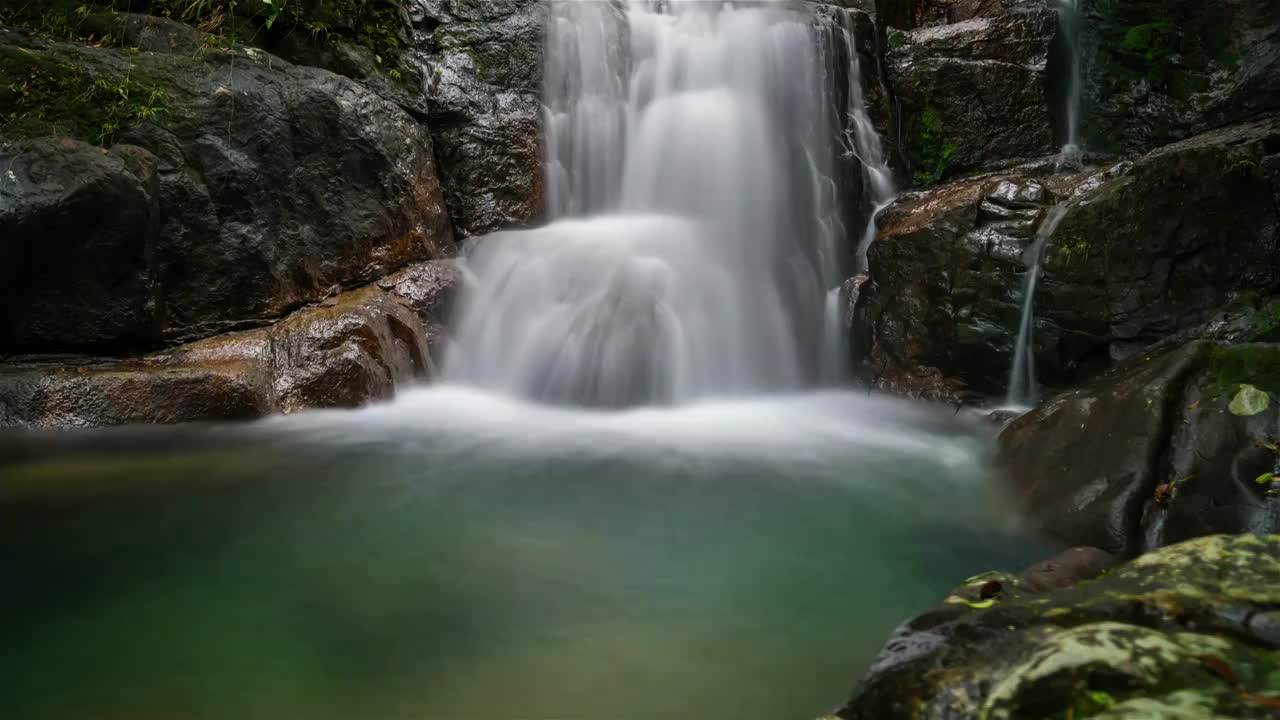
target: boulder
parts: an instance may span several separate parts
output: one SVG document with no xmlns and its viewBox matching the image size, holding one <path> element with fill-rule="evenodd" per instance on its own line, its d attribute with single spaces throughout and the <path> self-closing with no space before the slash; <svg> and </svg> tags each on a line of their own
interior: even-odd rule
<svg viewBox="0 0 1280 720">
<path fill-rule="evenodd" d="M 1192 537 L 1223 532 L 1280 532 L 1280 460 L 1277 448 L 1280 429 L 1280 345 L 1265 343 L 1233 344 L 1200 340 L 1180 347 L 1164 348 L 1132 358 L 1094 381 L 1060 395 L 1010 424 L 1000 436 L 998 461 L 1017 507 L 1052 537 L 1067 543 L 1093 545 L 1125 557 Z M 1275 303 L 1259 311 L 1268 317 L 1246 322 L 1269 323 Z M 1258 402 L 1242 407 L 1241 395 Z"/>
<path fill-rule="evenodd" d="M 926 191 L 906 194 L 880 217 L 879 236 L 868 252 L 872 283 L 864 298 L 868 374 L 884 387 L 924 396 L 999 396 L 1005 390 L 1017 334 L 1029 248 L 1051 205 L 1071 201 L 1047 247 L 1035 301 L 1033 350 L 1040 381 L 1050 389 L 1067 387 L 1167 337 L 1190 339 L 1204 335 L 1236 306 L 1247 307 L 1280 290 L 1280 120 L 1270 119 L 1211 132 L 1159 149 L 1131 163 L 1058 175 L 1048 161 L 957 181 Z"/>
<path fill-rule="evenodd" d="M 0 365 L 0 427 L 54 428 L 246 418 L 316 407 L 348 407 L 391 396 L 397 386 L 434 375 L 433 353 L 440 349 L 451 296 L 460 276 L 450 261 L 436 261 L 412 266 L 372 284 L 334 296 L 265 327 L 207 338 L 146 356 L 117 358 L 39 356 L 13 358 Z"/>
<path fill-rule="evenodd" d="M 859 299 L 869 345 L 864 362 L 869 379 L 880 389 L 914 397 L 949 400 L 1000 395 L 1006 387 L 1019 327 L 1027 254 L 1051 206 L 1076 194 L 1085 194 L 1121 170 L 1114 169 L 1056 175 L 1050 163 L 1043 163 L 957 181 L 928 191 L 906 194 L 879 217 L 879 234 L 868 255 L 872 283 Z M 1055 312 L 1038 316 L 1035 335 L 1037 366 L 1044 380 L 1059 386 L 1106 363 L 1106 326 L 1096 282 L 1067 282 L 1056 279 L 1042 284 L 1043 304 Z"/>
<path fill-rule="evenodd" d="M 993 572 L 968 579 L 938 607 L 901 625 L 870 668 L 850 702 L 834 715 L 845 720 L 917 720 L 921 718 L 991 720 L 1022 718 L 1230 718 L 1254 720 L 1273 718 L 1280 705 L 1280 620 L 1280 536 L 1211 536 L 1159 550 L 1091 580 L 1058 587 L 1031 584 L 1028 577 Z M 1084 565 L 1077 580 L 1095 575 L 1099 565 Z"/>
<path fill-rule="evenodd" d="M 541 136 L 542 55 L 546 8 L 537 0 L 487 0 L 462 4 L 448 0 L 412 0 L 407 4 L 414 40 L 406 61 L 420 70 L 426 113 L 454 226 L 462 236 L 482 234 L 510 226 L 535 223 L 542 217 L 545 202 Z"/>
<path fill-rule="evenodd" d="M 1200 0 L 1093 0 L 1083 3 L 1084 13 L 1080 39 L 1084 84 L 1083 126 L 1088 147 L 1111 152 L 1140 152 L 1219 127 L 1248 120 L 1264 112 L 1280 109 L 1280 3 L 1276 0 L 1225 0 L 1208 4 Z"/>
<path fill-rule="evenodd" d="M 401 108 L 344 77 L 316 68 L 295 66 L 255 49 L 229 49 L 197 43 L 171 52 L 132 51 L 51 41 L 0 30 L 0 168 L 0 259 L 0 352 L 135 351 L 267 322 L 343 288 L 368 283 L 411 262 L 453 254 L 453 243 L 428 132 Z M 82 142 L 34 136 L 69 136 Z"/>
<path fill-rule="evenodd" d="M 1156 150 L 1137 160 L 1129 174 L 1113 179 L 1064 217 L 1056 232 L 1046 265 L 1050 275 L 1075 277 L 1104 285 L 1112 357 L 1120 360 L 1165 337 L 1209 323 L 1221 307 L 1245 291 L 1271 293 L 1280 290 L 1280 117 L 1209 132 Z"/>
<path fill-rule="evenodd" d="M 1048 58 L 1057 25 L 1056 13 L 1042 2 L 1023 2 L 1007 8 L 1001 4 L 993 16 L 975 14 L 962 21 L 907 30 L 889 29 L 886 34 L 886 78 L 896 102 L 891 126 L 898 130 L 888 138 L 912 186 L 926 186 L 961 173 L 1047 154 L 1053 150 L 1053 126 L 1046 89 Z"/>
</svg>

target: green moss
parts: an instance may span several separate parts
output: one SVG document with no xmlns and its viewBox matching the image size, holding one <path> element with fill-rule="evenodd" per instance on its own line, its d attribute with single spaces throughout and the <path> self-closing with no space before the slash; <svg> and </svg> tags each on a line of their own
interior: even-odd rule
<svg viewBox="0 0 1280 720">
<path fill-rule="evenodd" d="M 138 0 L 125 6 L 111 0 L 29 0 L 17 8 L 0 9 L 0 21 L 21 26 L 48 37 L 79 40 L 112 45 L 120 38 L 104 37 L 102 32 L 91 32 L 94 24 L 85 21 L 94 16 L 106 15 L 105 10 L 114 9 L 145 13 L 184 23 L 216 36 L 227 43 L 252 44 L 271 50 L 289 38 L 300 39 L 314 47 L 322 47 L 342 38 L 369 51 L 379 69 L 386 71 L 399 67 L 403 43 L 399 0 Z"/>
<path fill-rule="evenodd" d="M 1168 52 L 1169 38 L 1173 29 L 1171 23 L 1165 19 L 1158 22 L 1148 23 L 1131 27 L 1125 33 L 1121 48 L 1125 51 L 1144 55 L 1148 61 L 1153 60 L 1157 55 Z"/>
<path fill-rule="evenodd" d="M 944 177 L 949 167 L 951 159 L 958 149 L 957 145 L 946 136 L 942 118 L 936 109 L 929 107 L 921 114 L 917 122 L 916 141 L 913 145 L 913 180 L 915 185 L 920 186 L 932 185 Z"/>
<path fill-rule="evenodd" d="M 127 128 L 144 121 L 160 121 L 167 113 L 164 89 L 139 74 L 131 73 L 120 76 L 95 74 L 70 58 L 61 58 L 52 53 L 37 53 L 18 47 L 0 47 L 0 119 L 0 135 L 13 139 L 59 135 L 108 146 Z"/>
<path fill-rule="evenodd" d="M 464 51 L 472 61 L 478 77 L 484 80 L 487 74 L 487 65 L 474 48 L 467 47 L 463 49 Z"/>
<path fill-rule="evenodd" d="M 1212 398 L 1230 397 L 1243 384 L 1250 384 L 1262 390 L 1274 393 L 1280 392 L 1280 347 L 1270 345 L 1250 344 L 1248 345 L 1218 346 L 1211 351 L 1202 384 L 1205 395 Z"/>
<path fill-rule="evenodd" d="M 1258 342 L 1273 342 L 1280 341 L 1280 300 L 1273 299 L 1249 313 L 1246 319 L 1246 325 L 1249 339 Z"/>
</svg>

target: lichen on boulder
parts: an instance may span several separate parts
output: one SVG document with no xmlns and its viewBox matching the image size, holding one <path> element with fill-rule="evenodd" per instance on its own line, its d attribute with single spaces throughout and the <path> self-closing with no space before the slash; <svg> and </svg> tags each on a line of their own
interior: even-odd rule
<svg viewBox="0 0 1280 720">
<path fill-rule="evenodd" d="M 835 714 L 845 720 L 1013 720 L 1021 718 L 1237 718 L 1244 720 L 1272 718 L 1280 704 L 1280 594 L 1280 536 L 1210 536 L 1161 549 L 1100 576 L 1048 592 L 1029 591 L 1017 576 L 979 576 L 964 583 L 943 605 L 903 624 L 876 660 L 850 702 Z"/>
</svg>

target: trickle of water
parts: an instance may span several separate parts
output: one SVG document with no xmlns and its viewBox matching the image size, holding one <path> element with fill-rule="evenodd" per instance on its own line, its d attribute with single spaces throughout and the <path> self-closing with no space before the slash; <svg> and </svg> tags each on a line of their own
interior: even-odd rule
<svg viewBox="0 0 1280 720">
<path fill-rule="evenodd" d="M 810 18 L 787 3 L 636 2 L 552 2 L 546 54 L 547 185 L 552 223 L 536 230 L 499 233 L 480 239 L 467 260 L 468 274 L 444 371 L 445 379 L 489 387 L 538 401 L 598 406 L 688 401 L 699 397 L 811 388 L 831 364 L 824 317 L 827 289 L 838 285 L 837 244 L 843 233 L 833 172 L 835 149 L 823 68 Z M 848 132 L 873 176 L 884 162 L 864 111 Z"/>
<path fill-rule="evenodd" d="M 861 284 L 868 271 L 867 252 L 876 235 L 878 214 L 894 202 L 896 195 L 893 179 L 882 145 L 867 108 L 863 87 L 864 77 L 853 12 L 842 8 L 830 7 L 825 21 L 821 26 L 826 35 L 824 47 L 830 55 L 827 66 L 834 70 L 837 82 L 843 76 L 844 105 L 837 120 L 839 150 L 843 158 L 856 160 L 859 164 L 862 181 L 865 218 L 858 233 L 851 270 L 856 279 L 829 290 L 827 308 L 828 345 L 832 357 L 846 357 L 848 333 Z"/>
<path fill-rule="evenodd" d="M 1048 211 L 1024 257 L 1028 270 L 1024 277 L 1023 298 L 1018 337 L 1015 343 L 1015 353 L 1010 375 L 1006 403 L 1010 406 L 1029 406 L 1038 400 L 1038 390 L 1033 347 L 1034 317 L 1034 300 L 1048 244 L 1070 208 L 1070 201 L 1064 201 L 1054 206 Z"/>
<path fill-rule="evenodd" d="M 1058 12 L 1060 31 L 1064 36 L 1069 57 L 1065 113 L 1066 136 L 1059 160 L 1060 167 L 1080 167 L 1084 149 L 1080 133 L 1080 118 L 1082 106 L 1082 64 L 1080 46 L 1080 33 L 1083 20 L 1079 5 L 1079 0 L 1057 0 L 1056 4 Z"/>
</svg>

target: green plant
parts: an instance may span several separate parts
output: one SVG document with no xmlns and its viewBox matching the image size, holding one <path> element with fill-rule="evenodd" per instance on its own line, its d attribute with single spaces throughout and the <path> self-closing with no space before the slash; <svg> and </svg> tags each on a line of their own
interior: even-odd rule
<svg viewBox="0 0 1280 720">
<path fill-rule="evenodd" d="M 10 49 L 0 57 L 0 129 L 6 135 L 17 138 L 50 135 L 64 135 L 106 146 L 111 145 L 122 131 L 143 122 L 159 122 L 167 112 L 165 90 L 139 76 L 132 70 L 121 75 L 96 74 L 71 58 L 35 54 L 21 49 Z"/>
<path fill-rule="evenodd" d="M 958 149 L 957 145 L 946 137 L 942 116 L 933 108 L 928 108 L 921 115 L 918 121 L 918 130 L 916 134 L 914 171 L 912 176 L 914 183 L 918 186 L 932 185 L 942 179 L 948 169 L 952 158 Z"/>
</svg>

